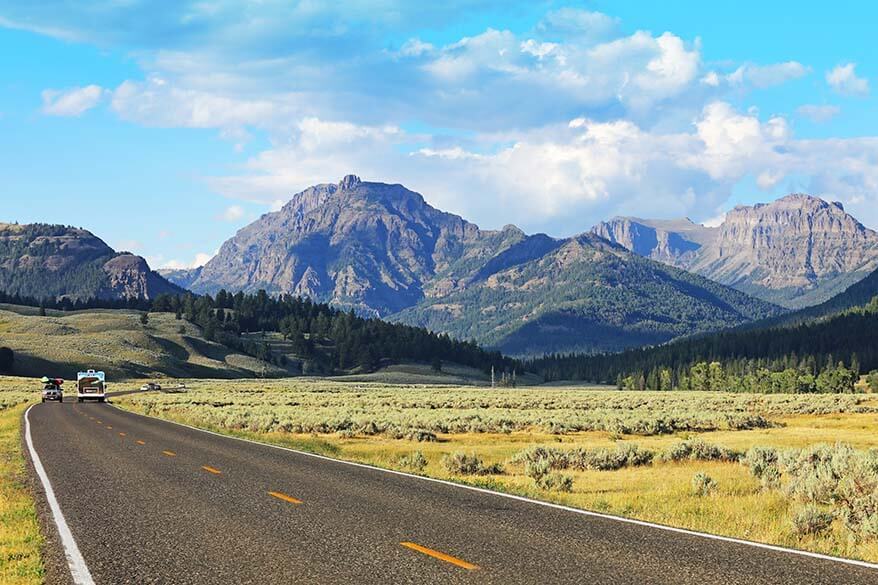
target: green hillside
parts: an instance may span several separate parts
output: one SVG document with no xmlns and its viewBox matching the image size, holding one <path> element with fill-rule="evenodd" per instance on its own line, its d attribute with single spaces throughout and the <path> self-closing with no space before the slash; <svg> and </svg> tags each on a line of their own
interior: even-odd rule
<svg viewBox="0 0 878 585">
<path fill-rule="evenodd" d="M 0 311 L 0 345 L 9 347 L 15 351 L 14 374 L 29 376 L 53 375 L 68 378 L 75 377 L 76 372 L 88 368 L 102 369 L 112 378 L 167 376 L 180 377 L 213 377 L 228 378 L 253 377 L 264 374 L 274 376 L 288 374 L 286 370 L 234 351 L 218 343 L 205 340 L 199 327 L 184 320 L 177 320 L 171 313 L 150 313 L 147 325 L 141 324 L 141 312 L 121 310 L 90 310 L 65 313 L 51 310 L 46 318 L 36 315 L 33 308 L 4 305 Z"/>
<path fill-rule="evenodd" d="M 678 337 L 731 327 L 748 321 L 778 314 L 780 308 L 696 275 L 643 258 L 592 234 L 587 234 L 564 240 L 552 240 L 544 236 L 534 236 L 514 246 L 488 263 L 463 289 L 438 298 L 430 298 L 393 318 L 403 322 L 447 333 L 461 339 L 472 339 L 510 355 L 526 356 L 557 352 L 595 353 L 661 343 Z"/>
</svg>

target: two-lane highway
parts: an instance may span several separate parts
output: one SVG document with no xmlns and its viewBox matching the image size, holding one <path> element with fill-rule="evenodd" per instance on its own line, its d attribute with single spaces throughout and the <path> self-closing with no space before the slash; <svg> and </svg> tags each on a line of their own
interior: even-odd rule
<svg viewBox="0 0 878 585">
<path fill-rule="evenodd" d="M 49 403 L 32 406 L 27 415 L 32 443 L 54 491 L 59 506 L 94 583 L 226 584 L 231 583 L 439 583 L 748 584 L 878 584 L 878 571 L 870 567 L 582 513 L 485 492 L 233 439 L 122 411 L 105 404 Z"/>
</svg>

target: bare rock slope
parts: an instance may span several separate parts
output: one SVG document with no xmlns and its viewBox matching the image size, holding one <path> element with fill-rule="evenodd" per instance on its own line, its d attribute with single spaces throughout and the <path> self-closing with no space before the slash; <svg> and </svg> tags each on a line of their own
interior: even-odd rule
<svg viewBox="0 0 878 585">
<path fill-rule="evenodd" d="M 760 298 L 792 308 L 814 305 L 825 301 L 878 268 L 878 233 L 867 228 L 845 211 L 841 204 L 802 194 L 792 194 L 771 203 L 734 207 L 719 227 L 709 228 L 692 223 L 688 220 L 666 221 L 618 218 L 596 225 L 592 231 L 638 254 L 691 271 Z"/>
</svg>

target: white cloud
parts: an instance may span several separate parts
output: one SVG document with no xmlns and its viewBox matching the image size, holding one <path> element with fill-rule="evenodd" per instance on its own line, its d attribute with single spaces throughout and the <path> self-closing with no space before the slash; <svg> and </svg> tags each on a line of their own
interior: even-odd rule
<svg viewBox="0 0 878 585">
<path fill-rule="evenodd" d="M 755 111 L 741 112 L 724 102 L 714 102 L 705 107 L 691 128 L 680 132 L 656 132 L 625 120 L 599 121 L 583 117 L 538 129 L 505 133 L 500 147 L 495 136 L 478 136 L 467 143 L 421 146 L 409 151 L 402 147 L 412 139 L 404 133 L 312 120 L 287 143 L 265 151 L 248 161 L 249 174 L 216 178 L 213 183 L 227 195 L 258 200 L 270 205 L 312 184 L 336 181 L 351 171 L 368 180 L 399 182 L 424 194 L 431 203 L 493 229 L 511 221 L 530 231 L 545 230 L 557 236 L 585 230 L 595 221 L 616 214 L 710 217 L 730 198 L 734 186 L 746 177 L 753 177 L 759 187 L 769 191 L 779 188 L 788 176 L 805 177 L 812 192 L 859 205 L 861 210 L 878 203 L 878 139 L 804 140 L 795 138 L 786 119 L 776 116 L 761 120 Z M 314 139 L 327 127 L 326 140 Z"/>
<path fill-rule="evenodd" d="M 217 254 L 216 252 L 212 254 L 204 253 L 197 253 L 192 261 L 188 262 L 180 261 L 182 260 L 172 259 L 167 261 L 161 262 L 161 257 L 156 258 L 156 265 L 163 269 L 180 270 L 194 269 L 204 265 Z M 151 261 L 150 263 L 151 267 L 153 264 Z"/>
<path fill-rule="evenodd" d="M 748 65 L 744 67 L 744 75 L 756 88 L 765 88 L 778 85 L 804 76 L 811 70 L 797 61 L 788 61 L 788 62 L 765 65 Z"/>
<path fill-rule="evenodd" d="M 814 122 L 820 123 L 827 122 L 839 114 L 841 110 L 838 106 L 830 105 L 821 105 L 805 104 L 796 109 L 797 114 Z"/>
<path fill-rule="evenodd" d="M 121 118 L 149 126 L 170 127 L 207 128 L 222 129 L 225 136 L 237 140 L 248 137 L 243 130 L 244 126 L 266 127 L 293 110 L 288 100 L 285 104 L 280 100 L 274 101 L 266 99 L 240 99 L 209 92 L 175 87 L 159 76 L 153 76 L 143 82 L 125 81 L 112 92 L 111 106 Z"/>
<path fill-rule="evenodd" d="M 857 77 L 854 63 L 848 63 L 846 64 L 837 66 L 826 74 L 826 80 L 830 87 L 836 92 L 842 95 L 863 97 L 869 94 L 869 84 L 868 79 Z"/>
<path fill-rule="evenodd" d="M 241 206 L 237 205 L 231 205 L 224 210 L 221 214 L 217 216 L 217 219 L 228 222 L 236 222 L 244 217 L 244 210 Z"/>
<path fill-rule="evenodd" d="M 90 85 L 82 87 L 78 87 L 64 90 L 47 89 L 42 92 L 42 112 L 47 115 L 77 117 L 98 105 L 105 94 L 105 90 L 97 85 Z"/>
<path fill-rule="evenodd" d="M 548 13 L 537 26 L 537 30 L 543 34 L 577 39 L 580 42 L 591 44 L 611 37 L 618 29 L 620 22 L 618 18 L 609 16 L 603 13 L 567 7 L 565 7 Z"/>
</svg>

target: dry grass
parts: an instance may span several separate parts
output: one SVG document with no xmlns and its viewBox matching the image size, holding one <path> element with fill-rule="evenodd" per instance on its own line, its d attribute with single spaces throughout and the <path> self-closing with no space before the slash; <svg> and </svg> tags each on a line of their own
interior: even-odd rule
<svg viewBox="0 0 878 585">
<path fill-rule="evenodd" d="M 878 542 L 853 542 L 838 523 L 825 535 L 798 537 L 790 520 L 798 507 L 779 491 L 765 491 L 741 463 L 690 461 L 672 463 L 656 461 L 650 465 L 607 471 L 564 471 L 574 479 L 571 493 L 540 490 L 512 458 L 528 446 L 544 445 L 567 449 L 605 447 L 633 442 L 656 453 L 683 439 L 697 438 L 740 451 L 752 446 L 801 447 L 820 442 L 846 441 L 859 448 L 878 447 L 878 400 L 872 396 L 769 396 L 711 393 L 631 393 L 583 389 L 541 388 L 509 390 L 358 384 L 302 379 L 279 381 L 187 381 L 194 390 L 178 395 L 132 395 L 119 400 L 123 407 L 207 428 L 384 467 L 406 469 L 404 459 L 419 450 L 428 462 L 422 474 L 480 485 L 581 508 L 709 532 L 878 562 Z M 772 426 L 750 430 L 717 429 L 642 436 L 623 435 L 605 430 L 565 431 L 564 424 L 579 427 L 582 420 L 673 417 L 677 420 L 716 420 L 739 414 L 763 416 Z M 504 474 L 481 476 L 453 476 L 442 463 L 443 457 L 455 453 L 476 454 L 486 465 L 503 464 Z M 395 438 L 394 431 L 365 434 L 383 426 L 455 426 L 464 419 L 476 432 L 438 432 L 436 441 L 420 442 Z M 717 481 L 718 488 L 710 496 L 693 495 L 692 478 L 701 471 Z M 491 425 L 513 420 L 511 432 L 495 432 Z M 325 432 L 302 433 L 293 431 L 303 426 Z M 339 433 L 337 427 L 346 421 L 355 423 Z"/>
<path fill-rule="evenodd" d="M 43 567 L 40 555 L 41 537 L 33 500 L 27 484 L 25 463 L 21 449 L 20 428 L 23 413 L 28 403 L 40 398 L 38 394 L 28 387 L 28 381 L 10 378 L 0 378 L 0 583 L 21 585 L 43 583 Z"/>
</svg>

